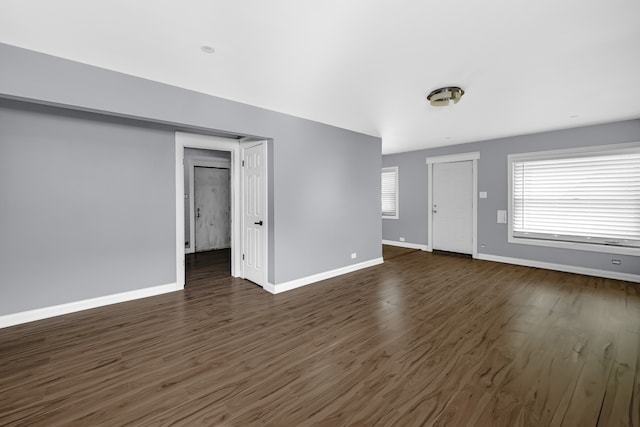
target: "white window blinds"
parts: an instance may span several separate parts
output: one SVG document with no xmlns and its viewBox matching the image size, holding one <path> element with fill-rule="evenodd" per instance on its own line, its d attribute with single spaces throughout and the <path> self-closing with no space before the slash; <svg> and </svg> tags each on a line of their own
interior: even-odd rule
<svg viewBox="0 0 640 427">
<path fill-rule="evenodd" d="M 640 149 L 630 153 L 600 155 L 596 154 L 581 154 L 576 156 L 541 160 L 513 160 L 512 165 L 512 228 L 514 237 L 551 240 L 631 247 L 640 247 Z"/>
<path fill-rule="evenodd" d="M 381 196 L 382 216 L 385 218 L 398 218 L 398 167 L 390 167 L 388 168 L 383 168 L 381 176 Z"/>
</svg>

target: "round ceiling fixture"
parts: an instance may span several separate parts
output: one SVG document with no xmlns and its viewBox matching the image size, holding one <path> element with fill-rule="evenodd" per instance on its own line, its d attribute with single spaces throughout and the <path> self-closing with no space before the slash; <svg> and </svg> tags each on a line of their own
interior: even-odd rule
<svg viewBox="0 0 640 427">
<path fill-rule="evenodd" d="M 431 106 L 448 106 L 452 100 L 456 105 L 464 94 L 464 90 L 459 87 L 443 87 L 433 91 L 427 96 L 427 100 L 430 101 Z"/>
<path fill-rule="evenodd" d="M 201 47 L 200 45 L 200 50 L 206 53 L 211 54 L 215 52 L 215 50 L 212 46 L 206 45 L 202 45 Z"/>
</svg>

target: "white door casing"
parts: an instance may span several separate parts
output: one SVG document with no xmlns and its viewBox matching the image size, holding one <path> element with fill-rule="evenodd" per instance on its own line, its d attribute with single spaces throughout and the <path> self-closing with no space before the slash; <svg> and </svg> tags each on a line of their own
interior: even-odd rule
<svg viewBox="0 0 640 427">
<path fill-rule="evenodd" d="M 243 256 L 243 274 L 244 278 L 264 287 L 267 282 L 266 257 L 267 249 L 267 227 L 266 200 L 267 196 L 266 175 L 266 143 L 250 144 L 242 149 L 243 163 L 242 171 L 243 193 L 243 245 L 244 249 Z"/>
<path fill-rule="evenodd" d="M 472 205 L 471 238 L 471 254 L 473 258 L 477 258 L 477 223 L 478 193 L 478 161 L 480 157 L 480 152 L 465 153 L 432 157 L 426 158 L 428 179 L 427 186 L 428 209 L 427 218 L 428 231 L 427 242 L 427 251 L 431 251 L 435 248 L 433 244 L 434 238 L 434 216 L 438 214 L 433 214 L 434 178 L 434 167 L 436 164 L 471 161 L 471 201 Z M 436 246 L 435 249 L 439 249 L 448 250 Z"/>
<path fill-rule="evenodd" d="M 207 149 L 230 152 L 231 196 L 231 276 L 236 277 L 242 277 L 242 263 L 241 257 L 242 253 L 241 204 L 240 177 L 241 166 L 240 143 L 235 139 L 216 137 L 177 131 L 175 135 L 175 171 L 176 205 L 176 283 L 178 289 L 183 289 L 185 281 L 185 231 L 184 222 L 185 218 L 184 199 L 184 147 Z"/>
<path fill-rule="evenodd" d="M 473 207 L 472 200 L 472 161 L 467 161 L 460 162 L 438 163 L 433 165 L 433 199 L 432 203 L 433 225 L 433 234 L 432 249 L 468 254 L 472 254 L 472 224 L 473 218 L 472 211 Z"/>
<path fill-rule="evenodd" d="M 231 228 L 230 213 L 230 178 L 229 169 L 197 166 L 194 170 L 194 209 L 193 214 L 195 218 L 195 251 L 199 252 L 230 247 Z"/>
</svg>

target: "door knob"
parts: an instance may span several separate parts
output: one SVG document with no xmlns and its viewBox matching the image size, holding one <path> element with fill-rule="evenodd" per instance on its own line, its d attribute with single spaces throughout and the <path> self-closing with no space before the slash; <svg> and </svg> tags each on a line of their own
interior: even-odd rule
<svg viewBox="0 0 640 427">
<path fill-rule="evenodd" d="M 200 216 L 200 208 L 197 208 L 197 218 L 201 217 Z"/>
<path fill-rule="evenodd" d="M 437 210 L 433 209 L 432 213 L 433 211 L 433 213 L 437 213 Z"/>
<path fill-rule="evenodd" d="M 255 225 L 259 225 L 261 226 L 263 225 L 263 221 L 261 220 L 258 222 L 254 222 Z"/>
</svg>

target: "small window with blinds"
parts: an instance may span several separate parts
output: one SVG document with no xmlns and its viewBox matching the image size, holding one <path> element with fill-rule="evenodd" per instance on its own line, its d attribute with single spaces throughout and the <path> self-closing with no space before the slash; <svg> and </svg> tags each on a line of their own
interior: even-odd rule
<svg viewBox="0 0 640 427">
<path fill-rule="evenodd" d="M 562 247 L 604 252 L 634 254 L 640 253 L 640 144 L 625 144 L 623 148 L 601 147 L 577 150 L 561 150 L 553 152 L 509 155 L 511 215 L 509 225 L 509 242 Z"/>
<path fill-rule="evenodd" d="M 398 219 L 399 215 L 398 208 L 399 204 L 398 191 L 398 167 L 389 167 L 385 168 L 382 168 L 381 179 L 381 196 L 382 218 L 393 219 Z"/>
</svg>

